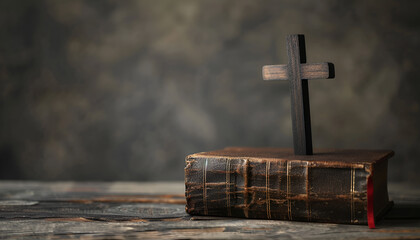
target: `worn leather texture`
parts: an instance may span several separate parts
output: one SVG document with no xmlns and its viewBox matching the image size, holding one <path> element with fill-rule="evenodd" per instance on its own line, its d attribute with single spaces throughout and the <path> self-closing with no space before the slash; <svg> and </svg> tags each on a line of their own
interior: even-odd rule
<svg viewBox="0 0 420 240">
<path fill-rule="evenodd" d="M 311 156 L 294 156 L 290 149 L 272 148 L 227 148 L 222 150 L 194 154 L 187 157 L 185 171 L 186 198 L 187 202 L 186 210 L 189 214 L 198 215 L 225 216 L 254 218 L 360 224 L 367 224 L 367 178 L 372 175 L 376 184 L 374 190 L 380 198 L 373 201 L 378 202 L 375 215 L 379 214 L 388 202 L 388 198 L 386 182 L 387 159 L 393 155 L 393 151 L 345 150 L 315 150 L 315 154 Z"/>
</svg>

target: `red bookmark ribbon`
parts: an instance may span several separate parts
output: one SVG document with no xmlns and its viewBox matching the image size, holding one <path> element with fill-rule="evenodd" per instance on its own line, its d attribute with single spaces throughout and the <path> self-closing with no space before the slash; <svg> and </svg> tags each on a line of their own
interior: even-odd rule
<svg viewBox="0 0 420 240">
<path fill-rule="evenodd" d="M 368 225 L 370 229 L 376 228 L 375 227 L 375 221 L 374 208 L 373 189 L 373 181 L 370 175 L 367 180 L 367 213 Z"/>
</svg>

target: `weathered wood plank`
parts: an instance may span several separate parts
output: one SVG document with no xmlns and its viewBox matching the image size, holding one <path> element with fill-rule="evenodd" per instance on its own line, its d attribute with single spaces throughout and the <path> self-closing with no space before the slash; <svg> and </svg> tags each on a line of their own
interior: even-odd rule
<svg viewBox="0 0 420 240">
<path fill-rule="evenodd" d="M 122 193 L 126 194 L 130 193 L 139 194 L 137 193 L 148 194 L 182 194 L 184 191 L 184 185 L 177 182 L 124 182 L 79 182 L 63 181 L 49 182 L 27 181 L 12 181 L 2 180 L 0 184 L 0 194 L 10 191 L 18 191 L 27 195 L 35 194 L 37 192 L 55 193 L 66 192 L 86 192 L 90 193 L 94 192 L 107 193 Z"/>
<path fill-rule="evenodd" d="M 155 239 L 271 239 L 279 238 L 292 239 L 375 239 L 420 238 L 420 188 L 402 184 L 393 183 L 389 184 L 390 196 L 395 202 L 395 206 L 383 221 L 379 222 L 376 229 L 370 230 L 366 226 L 263 220 L 190 216 L 185 213 L 184 204 L 169 204 L 165 198 L 182 198 L 184 183 L 180 182 L 172 183 L 107 183 L 75 183 L 71 182 L 53 183 L 29 182 L 10 182 L 0 182 L 0 239 L 43 239 L 48 238 L 75 239 L 136 239 L 140 238 Z M 147 199 L 152 199 L 149 203 Z"/>
</svg>

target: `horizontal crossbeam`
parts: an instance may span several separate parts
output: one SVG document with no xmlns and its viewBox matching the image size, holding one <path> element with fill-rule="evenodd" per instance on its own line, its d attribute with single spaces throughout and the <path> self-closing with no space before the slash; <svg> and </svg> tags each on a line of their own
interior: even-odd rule
<svg viewBox="0 0 420 240">
<path fill-rule="evenodd" d="M 324 62 L 326 63 L 303 64 L 300 64 L 300 70 L 302 79 L 317 79 L 334 78 L 334 65 L 331 63 Z M 281 65 L 270 65 L 264 66 L 262 71 L 264 80 L 288 80 L 288 65 L 283 64 Z"/>
</svg>

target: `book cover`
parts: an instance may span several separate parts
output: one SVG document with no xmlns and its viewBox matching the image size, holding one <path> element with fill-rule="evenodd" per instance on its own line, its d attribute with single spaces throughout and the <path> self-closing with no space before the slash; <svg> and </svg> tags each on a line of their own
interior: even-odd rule
<svg viewBox="0 0 420 240">
<path fill-rule="evenodd" d="M 292 149 L 276 148 L 246 148 L 234 147 L 215 151 L 198 153 L 190 155 L 186 158 L 185 179 L 187 204 L 186 211 L 194 215 L 225 216 L 252 218 L 306 221 L 356 224 L 371 224 L 382 215 L 391 204 L 388 199 L 387 184 L 387 160 L 394 155 L 393 151 L 381 150 L 315 150 L 314 155 L 294 155 Z"/>
</svg>

